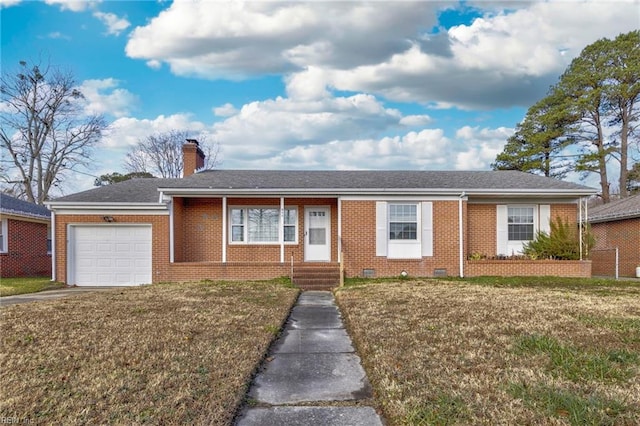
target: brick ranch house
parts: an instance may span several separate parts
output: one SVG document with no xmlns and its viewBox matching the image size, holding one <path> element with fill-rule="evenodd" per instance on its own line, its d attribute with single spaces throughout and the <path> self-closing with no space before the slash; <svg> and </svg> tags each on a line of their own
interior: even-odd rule
<svg viewBox="0 0 640 426">
<path fill-rule="evenodd" d="M 625 277 L 636 277 L 636 268 L 640 265 L 640 194 L 595 207 L 590 210 L 588 220 L 591 225 L 592 232 L 597 241 L 592 254 L 594 275 L 611 275 L 615 273 L 615 250 L 617 246 L 619 253 L 619 275 Z"/>
<path fill-rule="evenodd" d="M 52 271 L 50 218 L 52 214 L 47 208 L 0 193 L 0 278 L 43 276 L 50 276 Z"/>
<path fill-rule="evenodd" d="M 263 279 L 291 275 L 300 285 L 305 270 L 312 275 L 314 268 L 337 273 L 341 254 L 346 277 L 369 276 L 399 276 L 404 270 L 409 276 L 540 275 L 591 276 L 591 262 L 563 262 L 471 261 L 466 259 L 473 252 L 489 256 L 515 254 L 539 230 L 549 230 L 549 218 L 562 217 L 577 224 L 581 199 L 593 194 L 594 190 L 580 185 L 514 171 L 315 171 L 207 170 L 194 173 L 203 163 L 204 155 L 195 142 L 184 147 L 184 179 L 136 179 L 67 196 L 50 202 L 54 225 L 54 279 L 73 285 L 126 285 L 207 279 Z"/>
</svg>

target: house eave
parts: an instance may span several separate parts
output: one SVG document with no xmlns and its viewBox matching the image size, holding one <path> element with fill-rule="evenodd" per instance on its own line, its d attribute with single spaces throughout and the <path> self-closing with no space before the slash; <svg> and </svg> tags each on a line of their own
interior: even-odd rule
<svg viewBox="0 0 640 426">
<path fill-rule="evenodd" d="M 533 196 L 581 197 L 596 194 L 591 190 L 585 190 L 547 189 L 543 190 L 519 189 L 514 190 L 508 189 L 477 189 L 449 188 L 340 188 L 229 188 L 158 188 L 158 192 L 170 196 L 182 196 L 186 197 L 205 196 L 293 196 L 305 197 L 315 196 L 370 195 L 408 194 L 415 195 L 459 195 L 464 193 L 468 196 L 487 197 L 503 196 L 512 197 L 520 197 L 524 195 Z"/>
<path fill-rule="evenodd" d="M 62 209 L 71 210 L 85 210 L 89 211 L 94 210 L 111 210 L 118 211 L 141 210 L 167 210 L 167 205 L 163 203 L 132 203 L 130 202 L 126 203 L 120 202 L 116 203 L 112 202 L 61 202 L 51 201 L 45 203 L 49 209 L 54 211 Z"/>
<path fill-rule="evenodd" d="M 627 213 L 613 214 L 594 217 L 590 217 L 586 220 L 590 223 L 602 223 L 622 220 L 626 220 L 631 219 L 640 218 L 640 212 L 635 212 L 633 213 Z"/>
</svg>

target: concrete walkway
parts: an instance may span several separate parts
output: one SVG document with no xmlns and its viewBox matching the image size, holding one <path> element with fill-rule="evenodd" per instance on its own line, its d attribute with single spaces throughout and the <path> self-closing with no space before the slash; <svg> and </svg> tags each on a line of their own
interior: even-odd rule
<svg viewBox="0 0 640 426">
<path fill-rule="evenodd" d="M 42 291 L 40 292 L 17 295 L 0 297 L 0 307 L 2 307 L 17 304 L 41 301 L 58 299 L 59 298 L 99 291 L 111 290 L 118 287 L 68 287 L 59 289 Z"/>
<path fill-rule="evenodd" d="M 248 397 L 255 402 L 255 406 L 246 408 L 237 421 L 237 426 L 263 425 L 316 425 L 339 426 L 354 425 L 372 426 L 384 424 L 372 407 L 357 405 L 357 401 L 371 398 L 371 390 L 368 380 L 344 326 L 332 293 L 327 291 L 308 291 L 301 294 L 292 312 L 281 337 L 276 343 L 249 390 Z"/>
</svg>

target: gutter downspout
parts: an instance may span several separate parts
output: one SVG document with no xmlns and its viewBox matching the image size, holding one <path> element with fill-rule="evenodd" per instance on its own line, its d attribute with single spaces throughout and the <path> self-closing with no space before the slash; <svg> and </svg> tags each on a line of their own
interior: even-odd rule
<svg viewBox="0 0 640 426">
<path fill-rule="evenodd" d="M 175 197 L 171 196 L 171 200 L 169 204 L 169 247 L 170 263 L 174 263 L 175 258 L 174 247 L 175 243 L 174 238 L 175 238 L 174 233 L 174 198 Z"/>
<path fill-rule="evenodd" d="M 463 245 L 464 241 L 463 232 L 463 200 L 466 196 L 466 193 L 464 191 L 460 194 L 459 201 L 459 207 L 458 211 L 459 217 L 459 275 L 462 279 L 464 276 L 464 254 Z"/>
</svg>

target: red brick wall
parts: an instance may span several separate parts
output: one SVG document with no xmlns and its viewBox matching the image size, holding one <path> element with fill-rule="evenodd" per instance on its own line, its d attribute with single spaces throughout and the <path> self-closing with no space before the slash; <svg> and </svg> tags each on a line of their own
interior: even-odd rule
<svg viewBox="0 0 640 426">
<path fill-rule="evenodd" d="M 433 256 L 416 259 L 391 259 L 376 256 L 376 201 L 342 201 L 342 249 L 344 253 L 345 272 L 347 277 L 353 277 L 362 276 L 363 269 L 375 269 L 375 275 L 379 277 L 392 276 L 398 276 L 404 269 L 410 276 L 433 276 L 434 269 L 445 268 L 448 275 L 458 275 L 459 269 L 459 242 L 458 201 L 437 201 L 433 203 Z M 462 210 L 464 218 L 466 208 Z"/>
<path fill-rule="evenodd" d="M 497 252 L 497 203 L 495 204 L 469 204 L 468 207 L 468 232 L 466 248 L 468 254 L 476 253 L 488 256 L 495 256 Z M 562 203 L 564 204 L 551 204 L 550 212 L 551 220 L 554 221 L 557 217 L 561 217 L 565 221 L 572 223 L 577 224 L 578 205 L 574 204 Z"/>
<path fill-rule="evenodd" d="M 528 261 L 526 260 L 480 260 L 478 261 L 467 261 L 465 265 L 465 276 L 471 277 L 478 276 L 553 276 L 576 277 L 588 278 L 591 277 L 591 261 L 567 261 L 545 260 Z"/>
<path fill-rule="evenodd" d="M 337 262 L 338 229 L 337 199 L 286 198 L 285 206 L 298 206 L 298 243 L 285 245 L 285 263 L 280 263 L 280 245 L 232 244 L 227 240 L 227 264 L 222 264 L 222 199 L 175 198 L 174 203 L 174 264 L 169 264 L 169 215 L 113 216 L 116 223 L 152 224 L 153 246 L 153 282 L 210 279 L 256 279 L 271 278 L 289 274 L 291 258 L 296 263 L 304 262 L 304 206 L 331 206 L 331 262 Z M 362 276 L 363 269 L 374 269 L 376 276 L 397 276 L 404 269 L 412 276 L 434 276 L 434 269 L 445 269 L 448 275 L 459 276 L 459 204 L 457 200 L 433 202 L 433 256 L 404 260 L 376 256 L 376 222 L 375 201 L 349 201 L 342 201 L 342 249 L 344 254 L 345 272 L 348 277 Z M 496 250 L 496 204 L 470 204 L 463 204 L 463 233 L 466 232 L 464 257 L 473 252 L 494 254 Z M 56 220 L 57 280 L 65 281 L 66 275 L 66 231 L 68 223 L 104 223 L 101 215 L 89 216 L 74 215 L 70 216 L 57 215 Z M 467 262 L 465 275 L 510 275 L 515 263 L 474 266 Z M 227 206 L 279 206 L 280 198 L 240 199 L 228 198 Z M 552 205 L 551 216 L 562 215 L 576 219 L 576 204 Z M 560 275 L 583 274 L 585 266 L 578 272 L 567 271 L 558 263 L 540 271 L 536 269 L 538 275 Z M 518 271 L 523 275 L 529 266 L 520 266 Z"/>
<path fill-rule="evenodd" d="M 635 218 L 594 224 L 591 226 L 596 242 L 592 255 L 594 275 L 613 276 L 615 273 L 615 251 L 611 250 L 605 251 L 601 249 L 612 249 L 618 246 L 619 256 L 619 275 L 626 277 L 635 277 L 635 268 L 640 265 L 640 218 Z"/>
<path fill-rule="evenodd" d="M 30 221 L 7 218 L 7 253 L 0 253 L 0 277 L 6 278 L 13 277 L 51 276 L 51 255 L 47 253 L 47 247 L 48 223 Z"/>
<path fill-rule="evenodd" d="M 477 253 L 488 256 L 494 256 L 497 252 L 497 232 L 496 228 L 497 220 L 497 209 L 496 204 L 468 204 L 468 219 L 467 254 Z"/>
</svg>

